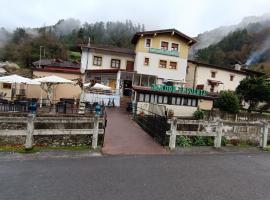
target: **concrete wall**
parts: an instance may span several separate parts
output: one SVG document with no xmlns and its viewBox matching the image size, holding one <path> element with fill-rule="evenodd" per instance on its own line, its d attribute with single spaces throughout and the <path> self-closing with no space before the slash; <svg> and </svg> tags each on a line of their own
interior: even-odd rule
<svg viewBox="0 0 270 200">
<path fill-rule="evenodd" d="M 205 110 L 211 110 L 213 107 L 213 100 L 209 100 L 199 99 L 198 102 L 198 108 Z"/>
<path fill-rule="evenodd" d="M 102 53 L 88 52 L 84 49 L 82 52 L 81 61 L 81 70 L 84 71 L 85 69 L 90 70 L 90 69 L 94 70 L 95 69 L 113 69 L 115 68 L 111 68 L 111 59 L 118 59 L 121 61 L 120 65 L 120 69 L 126 70 L 127 61 L 134 61 L 134 57 L 133 56 L 123 55 L 116 55 L 108 53 Z M 97 56 L 102 57 L 102 64 L 101 66 L 97 66 L 93 65 L 93 60 L 94 56 Z"/>
<path fill-rule="evenodd" d="M 56 86 L 55 86 L 53 98 L 54 100 L 58 100 L 61 98 L 73 98 L 78 99 L 80 98 L 81 90 L 79 86 L 78 85 L 68 84 L 60 84 Z M 79 74 L 74 74 L 60 73 L 46 72 L 34 71 L 33 74 L 34 76 L 39 77 L 43 77 L 51 75 L 55 75 L 66 79 L 72 80 L 80 78 L 83 75 Z M 42 90 L 40 86 L 34 85 L 28 85 L 28 88 L 26 92 L 28 98 L 40 98 L 42 94 L 42 98 L 44 99 L 47 99 L 47 95 L 45 91 Z"/>
<path fill-rule="evenodd" d="M 187 60 L 182 58 L 170 56 L 151 53 L 139 52 L 137 52 L 136 55 L 135 66 L 135 70 L 140 74 L 144 74 L 153 75 L 163 79 L 168 80 L 185 81 L 187 62 Z M 161 68 L 160 69 L 159 64 L 160 60 L 166 60 L 167 62 L 167 67 L 169 66 L 169 62 L 172 61 L 173 62 L 177 62 L 177 69 Z M 144 64 L 144 60 L 146 57 L 149 58 L 149 66 L 145 66 Z"/>
<path fill-rule="evenodd" d="M 0 92 L 6 93 L 5 99 L 6 99 L 10 100 L 11 98 L 11 93 L 12 89 L 4 88 L 3 87 L 3 83 L 0 83 Z"/>
<path fill-rule="evenodd" d="M 138 73 L 143 74 L 154 75 L 160 78 L 167 80 L 180 81 L 184 82 L 185 81 L 187 62 L 189 48 L 188 44 L 181 39 L 177 36 L 170 34 L 158 34 L 157 36 L 153 37 L 146 36 L 139 39 L 136 45 L 135 50 L 136 54 L 135 65 L 135 69 Z M 161 49 L 161 42 L 164 41 L 169 43 L 169 46 L 168 50 L 170 51 L 171 45 L 173 43 L 179 44 L 178 54 L 179 52 L 179 57 L 164 55 L 152 53 L 149 53 L 149 48 L 145 46 L 147 37 L 151 39 L 151 44 L 150 48 Z M 167 68 L 160 68 L 159 65 L 160 60 L 167 60 Z M 169 69 L 169 65 L 170 61 L 177 62 L 177 69 Z M 144 59 L 149 57 L 149 65 L 147 66 L 144 65 Z"/>
<path fill-rule="evenodd" d="M 185 106 L 173 105 L 159 104 L 157 105 L 162 105 L 166 107 L 167 110 L 172 110 L 174 112 L 174 116 L 186 117 L 190 117 L 193 116 L 194 113 L 197 109 L 197 107 Z M 142 102 L 138 102 L 137 105 L 138 108 L 143 108 L 141 109 L 148 110 L 149 106 L 149 103 Z M 139 112 L 140 109 L 138 109 Z"/>
<path fill-rule="evenodd" d="M 146 53 L 148 52 L 148 48 L 145 46 L 145 42 L 146 38 L 150 38 L 151 40 L 151 48 L 155 48 L 160 49 L 161 45 L 161 41 L 164 41 L 169 42 L 169 51 L 171 43 L 174 43 L 179 44 L 179 50 L 178 50 L 180 58 L 185 59 L 189 58 L 188 57 L 188 54 L 189 48 L 188 44 L 178 37 L 179 36 L 168 34 L 159 34 L 154 37 L 155 36 L 144 36 L 139 39 L 136 45 L 135 49 L 136 53 L 138 52 L 142 52 Z"/>
</svg>

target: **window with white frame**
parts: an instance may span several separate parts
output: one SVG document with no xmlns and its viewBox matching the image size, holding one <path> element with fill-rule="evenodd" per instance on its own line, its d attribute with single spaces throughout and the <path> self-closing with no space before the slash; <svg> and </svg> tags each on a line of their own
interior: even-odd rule
<svg viewBox="0 0 270 200">
<path fill-rule="evenodd" d="M 150 48 L 151 46 L 151 38 L 146 38 L 145 41 L 145 47 Z"/>
<path fill-rule="evenodd" d="M 101 66 L 102 64 L 102 57 L 98 56 L 94 56 L 93 61 L 93 65 L 97 66 Z"/>
<path fill-rule="evenodd" d="M 111 59 L 111 67 L 114 68 L 120 68 L 121 62 L 119 59 Z"/>
<path fill-rule="evenodd" d="M 149 58 L 145 57 L 144 61 L 144 65 L 147 66 L 149 66 Z"/>
<path fill-rule="evenodd" d="M 169 44 L 168 42 L 162 41 L 161 42 L 161 49 L 166 50 L 168 50 Z"/>
<path fill-rule="evenodd" d="M 177 67 L 177 62 L 170 61 L 169 69 L 176 69 Z"/>
<path fill-rule="evenodd" d="M 171 51 L 178 51 L 179 47 L 179 44 L 173 43 L 171 45 Z"/>
<path fill-rule="evenodd" d="M 166 68 L 167 66 L 167 61 L 165 60 L 160 60 L 159 67 L 162 68 Z"/>
</svg>

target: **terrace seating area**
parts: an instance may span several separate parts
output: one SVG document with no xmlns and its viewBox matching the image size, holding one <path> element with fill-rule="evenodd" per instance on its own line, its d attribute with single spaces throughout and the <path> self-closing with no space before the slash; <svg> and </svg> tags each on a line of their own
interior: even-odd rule
<svg viewBox="0 0 270 200">
<path fill-rule="evenodd" d="M 12 113 L 16 112 L 17 113 L 27 113 L 48 114 L 78 114 L 79 112 L 79 102 L 74 99 L 70 99 L 62 98 L 58 101 L 54 101 L 51 105 L 46 103 L 47 102 L 43 100 L 43 102 L 41 106 L 39 100 L 40 99 L 31 98 L 33 99 L 23 98 L 22 99 L 10 100 L 4 99 L 0 99 L 0 112 L 3 113 L 8 113 L 8 112 Z M 95 113 L 97 109 L 100 110 L 101 114 L 103 114 L 105 106 L 100 104 L 97 102 L 85 102 L 85 109 L 84 113 Z"/>
</svg>

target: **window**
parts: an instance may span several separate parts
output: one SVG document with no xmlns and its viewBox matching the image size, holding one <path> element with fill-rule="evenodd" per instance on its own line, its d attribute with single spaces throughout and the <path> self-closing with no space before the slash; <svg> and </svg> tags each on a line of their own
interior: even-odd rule
<svg viewBox="0 0 270 200">
<path fill-rule="evenodd" d="M 155 103 L 155 95 L 153 94 L 151 94 L 150 103 Z"/>
<path fill-rule="evenodd" d="M 176 69 L 177 67 L 177 62 L 172 62 L 171 60 L 169 67 L 171 69 Z"/>
<path fill-rule="evenodd" d="M 149 66 L 149 58 L 145 58 L 144 60 L 144 64 L 145 66 Z"/>
<path fill-rule="evenodd" d="M 3 89 L 11 89 L 11 83 L 3 83 Z"/>
<path fill-rule="evenodd" d="M 102 57 L 96 56 L 94 56 L 93 65 L 97 66 L 101 66 L 102 64 Z"/>
<path fill-rule="evenodd" d="M 183 105 L 186 106 L 188 105 L 188 99 L 187 98 L 183 98 Z"/>
<path fill-rule="evenodd" d="M 174 105 L 176 104 L 176 97 L 172 97 L 171 104 Z"/>
<path fill-rule="evenodd" d="M 171 50 L 174 51 L 178 51 L 178 47 L 179 45 L 175 43 L 172 43 Z"/>
<path fill-rule="evenodd" d="M 168 102 L 168 97 L 166 96 L 164 96 L 163 101 L 164 104 L 167 104 Z"/>
<path fill-rule="evenodd" d="M 230 75 L 230 81 L 233 81 L 234 79 L 234 75 Z"/>
<path fill-rule="evenodd" d="M 155 103 L 157 104 L 157 101 L 158 95 L 155 95 L 154 102 Z"/>
<path fill-rule="evenodd" d="M 159 67 L 162 68 L 166 68 L 167 64 L 167 61 L 163 60 L 160 60 L 160 62 Z"/>
<path fill-rule="evenodd" d="M 214 71 L 211 72 L 211 77 L 214 78 L 216 77 L 216 72 Z"/>
<path fill-rule="evenodd" d="M 188 98 L 188 106 L 192 106 L 192 99 Z"/>
<path fill-rule="evenodd" d="M 150 98 L 150 95 L 149 94 L 145 94 L 145 102 L 149 102 Z"/>
<path fill-rule="evenodd" d="M 118 59 L 111 59 L 111 67 L 114 68 L 120 68 L 121 61 Z"/>
<path fill-rule="evenodd" d="M 144 102 L 144 94 L 140 93 L 139 96 L 139 100 L 140 102 Z"/>
<path fill-rule="evenodd" d="M 161 49 L 166 50 L 168 50 L 168 44 L 170 43 L 163 41 L 161 43 Z"/>
<path fill-rule="evenodd" d="M 150 48 L 151 46 L 151 39 L 150 38 L 146 38 L 145 45 L 146 47 Z"/>
<path fill-rule="evenodd" d="M 192 105 L 193 107 L 197 107 L 198 101 L 197 99 L 192 99 Z"/>
<path fill-rule="evenodd" d="M 181 105 L 181 98 L 179 97 L 177 97 L 176 102 L 177 105 Z"/>
<path fill-rule="evenodd" d="M 163 96 L 158 96 L 158 103 L 162 104 L 163 102 Z"/>
</svg>

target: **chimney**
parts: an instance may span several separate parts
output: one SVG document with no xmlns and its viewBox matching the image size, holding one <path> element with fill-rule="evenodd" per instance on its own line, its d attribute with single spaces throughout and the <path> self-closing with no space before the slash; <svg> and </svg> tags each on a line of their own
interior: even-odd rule
<svg viewBox="0 0 270 200">
<path fill-rule="evenodd" d="M 240 71 L 242 66 L 239 64 L 235 64 L 234 67 L 234 69 Z"/>
</svg>

